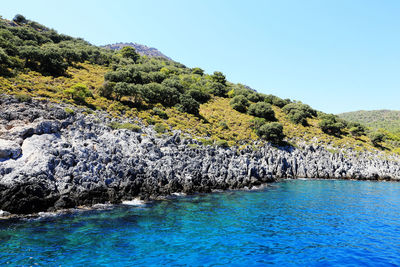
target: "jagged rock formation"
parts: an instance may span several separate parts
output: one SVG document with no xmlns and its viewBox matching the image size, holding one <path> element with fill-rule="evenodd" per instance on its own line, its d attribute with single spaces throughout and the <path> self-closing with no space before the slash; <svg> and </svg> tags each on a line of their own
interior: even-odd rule
<svg viewBox="0 0 400 267">
<path fill-rule="evenodd" d="M 139 54 L 143 56 L 156 57 L 161 57 L 169 60 L 173 60 L 172 59 L 168 57 L 155 48 L 140 44 L 136 43 L 118 43 L 114 44 L 111 44 L 103 46 L 102 47 L 109 49 L 115 50 L 119 50 L 126 46 L 130 46 L 136 49 L 136 50 Z"/>
<path fill-rule="evenodd" d="M 64 111 L 64 106 L 44 101 L 20 102 L 11 97 L 3 96 L 0 100 L 0 210 L 15 213 L 29 213 L 109 202 L 115 203 L 138 196 L 145 198 L 155 198 L 181 192 L 185 193 L 208 192 L 214 189 L 232 189 L 256 186 L 279 178 L 292 177 L 328 178 L 383 179 L 400 179 L 400 157 L 384 159 L 379 155 L 369 152 L 358 154 L 349 150 L 334 155 L 322 147 L 303 144 L 298 148 L 291 147 L 277 148 L 267 145 L 256 150 L 249 148 L 244 149 L 204 146 L 199 142 L 175 131 L 171 136 L 158 137 L 152 127 L 142 126 L 142 133 L 122 129 L 114 130 L 107 126 L 113 120 L 105 113 L 98 112 L 90 115 L 84 115 L 78 109 L 73 115 Z"/>
</svg>

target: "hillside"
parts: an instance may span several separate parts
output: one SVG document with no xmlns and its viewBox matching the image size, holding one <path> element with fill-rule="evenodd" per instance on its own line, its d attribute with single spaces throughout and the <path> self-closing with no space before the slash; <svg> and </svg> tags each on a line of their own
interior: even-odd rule
<svg viewBox="0 0 400 267">
<path fill-rule="evenodd" d="M 200 68 L 188 68 L 181 64 L 161 57 L 144 57 L 130 46 L 119 44 L 111 47 L 123 49 L 106 49 L 94 46 L 83 40 L 64 35 L 19 15 L 12 22 L 1 18 L 0 25 L 0 93 L 15 95 L 21 100 L 33 98 L 46 99 L 54 102 L 86 107 L 88 113 L 98 110 L 107 111 L 115 117 L 137 118 L 147 125 L 154 125 L 160 134 L 170 134 L 174 131 L 179 130 L 205 143 L 220 146 L 253 146 L 255 142 L 270 142 L 279 146 L 295 145 L 305 142 L 321 145 L 335 151 L 342 148 L 351 148 L 357 151 L 373 151 L 382 150 L 386 153 L 399 152 L 397 139 L 390 136 L 375 135 L 360 124 L 345 121 L 336 116 L 320 112 L 301 102 L 260 93 L 242 84 L 234 84 L 227 81 L 224 74 L 217 71 L 212 74 L 207 74 Z"/>
<path fill-rule="evenodd" d="M 362 110 L 358 111 L 350 112 L 338 114 L 338 116 L 346 120 L 361 123 L 367 126 L 372 128 L 377 129 L 381 128 L 394 133 L 400 133 L 400 111 L 388 110 L 377 110 L 367 111 Z"/>
<path fill-rule="evenodd" d="M 123 47 L 128 46 L 135 48 L 135 49 L 139 54 L 143 56 L 154 57 L 159 57 L 171 60 L 170 58 L 165 55 L 155 48 L 140 44 L 136 43 L 118 43 L 114 44 L 110 44 L 102 46 L 104 48 L 114 50 L 121 50 Z"/>
<path fill-rule="evenodd" d="M 264 184 L 283 178 L 308 178 L 378 180 L 400 180 L 400 138 L 389 133 L 371 131 L 361 124 L 346 121 L 334 115 L 320 112 L 301 102 L 260 93 L 244 85 L 229 82 L 222 72 L 206 73 L 200 68 L 189 68 L 177 62 L 160 57 L 141 56 L 133 47 L 127 46 L 117 51 L 94 46 L 83 40 L 61 34 L 18 14 L 13 21 L 0 19 L 0 210 L 16 214 L 27 214 L 44 211 L 53 211 L 105 203 L 118 204 L 138 197 L 142 199 L 162 199 L 176 195 L 210 192 L 231 189 L 255 189 Z"/>
</svg>

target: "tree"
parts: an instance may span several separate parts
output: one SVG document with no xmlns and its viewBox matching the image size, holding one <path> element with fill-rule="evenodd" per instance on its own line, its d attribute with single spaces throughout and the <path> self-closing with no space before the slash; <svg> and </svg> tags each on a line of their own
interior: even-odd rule
<svg viewBox="0 0 400 267">
<path fill-rule="evenodd" d="M 99 88 L 99 92 L 100 96 L 110 99 L 111 98 L 114 91 L 115 82 L 105 81 L 103 85 Z"/>
<path fill-rule="evenodd" d="M 195 100 L 189 95 L 187 94 L 185 94 L 180 96 L 180 103 L 178 107 L 180 111 L 196 115 L 200 114 L 199 113 L 199 103 Z"/>
<path fill-rule="evenodd" d="M 85 103 L 85 98 L 88 97 L 92 97 L 92 94 L 84 84 L 78 83 L 69 88 L 64 90 L 64 94 L 65 94 L 71 98 L 79 103 Z"/>
<path fill-rule="evenodd" d="M 136 63 L 137 61 L 140 57 L 138 53 L 136 52 L 135 48 L 134 48 L 130 46 L 126 46 L 122 48 L 120 52 L 122 56 L 122 57 L 131 59 Z"/>
<path fill-rule="evenodd" d="M 198 102 L 200 103 L 204 103 L 208 101 L 210 99 L 210 95 L 209 94 L 197 89 L 191 89 L 186 93 L 188 94 L 194 99 Z"/>
<path fill-rule="evenodd" d="M 177 89 L 180 93 L 183 93 L 184 92 L 184 88 L 181 83 L 178 77 L 173 77 L 175 76 L 168 78 L 163 81 L 162 84 L 163 85 L 173 88 Z"/>
<path fill-rule="evenodd" d="M 256 93 L 250 93 L 247 95 L 247 99 L 252 102 L 259 102 L 261 99 L 260 94 Z"/>
<path fill-rule="evenodd" d="M 222 72 L 216 71 L 211 76 L 211 78 L 214 82 L 219 83 L 225 86 L 226 86 L 226 79 L 225 75 Z"/>
<path fill-rule="evenodd" d="M 9 57 L 1 47 L 0 50 L 0 76 L 3 75 L 8 75 L 9 73 L 9 72 L 8 68 L 11 67 L 11 61 Z"/>
<path fill-rule="evenodd" d="M 274 97 L 276 98 L 273 98 L 272 103 L 274 105 L 281 108 L 290 103 L 291 102 L 289 102 L 286 100 L 284 100 L 278 97 Z"/>
<path fill-rule="evenodd" d="M 227 93 L 227 87 L 221 83 L 215 82 L 211 82 L 208 86 L 210 93 L 214 94 L 215 96 L 226 97 Z"/>
<path fill-rule="evenodd" d="M 24 46 L 20 48 L 20 57 L 25 59 L 25 65 L 33 70 L 39 71 L 43 74 L 47 75 L 60 76 L 65 75 L 68 65 L 65 61 L 60 48 L 53 44 L 46 45 L 40 47 L 32 46 Z"/>
<path fill-rule="evenodd" d="M 352 136 L 357 137 L 364 135 L 365 135 L 366 131 L 366 127 L 358 123 L 352 123 L 348 126 L 350 126 L 349 132 Z"/>
<path fill-rule="evenodd" d="M 246 111 L 250 104 L 246 97 L 242 95 L 237 95 L 239 96 L 235 96 L 230 102 L 231 107 L 236 110 L 243 113 L 246 112 Z"/>
<path fill-rule="evenodd" d="M 263 124 L 261 127 L 256 130 L 257 135 L 264 139 L 273 143 L 278 144 L 282 141 L 284 137 L 282 124 L 281 124 L 277 122 L 271 122 L 269 123 Z"/>
<path fill-rule="evenodd" d="M 263 102 L 256 102 L 258 103 L 251 104 L 248 109 L 248 114 L 253 115 L 253 116 L 263 118 L 270 121 L 276 120 L 274 111 L 273 110 L 270 104 Z"/>
<path fill-rule="evenodd" d="M 23 15 L 17 14 L 13 19 L 14 22 L 21 24 L 26 24 L 28 21 Z"/>
<path fill-rule="evenodd" d="M 380 145 L 378 144 L 383 141 L 384 141 L 385 135 L 383 133 L 379 132 L 372 132 L 369 136 L 371 142 L 375 147 Z"/>
<path fill-rule="evenodd" d="M 153 82 L 158 83 L 162 83 L 162 82 L 166 77 L 167 76 L 163 73 L 158 71 L 159 72 L 151 72 L 147 74 L 148 83 Z"/>
<path fill-rule="evenodd" d="M 301 103 L 290 103 L 286 105 L 281 109 L 287 114 L 287 116 L 291 122 L 298 124 L 301 124 L 305 126 L 307 125 L 307 118 L 311 118 L 317 115 L 317 112 L 309 106 Z"/>
<path fill-rule="evenodd" d="M 164 111 L 161 109 L 157 107 L 154 107 L 153 110 L 153 114 L 158 116 L 162 119 L 168 119 L 168 114 Z"/>
<path fill-rule="evenodd" d="M 128 83 L 124 82 L 117 82 L 114 87 L 114 90 L 113 90 L 117 100 L 120 101 L 123 96 L 128 96 L 130 93 L 130 88 Z"/>
<path fill-rule="evenodd" d="M 172 106 L 178 103 L 179 103 L 179 99 L 180 93 L 174 88 L 166 86 L 162 84 L 154 83 L 151 83 L 143 85 L 141 93 L 144 100 L 148 103 L 154 104 L 159 103 L 163 104 L 165 106 Z"/>
<path fill-rule="evenodd" d="M 130 82 L 131 80 L 131 73 L 125 70 L 117 70 L 115 71 L 111 71 L 106 73 L 104 77 L 105 79 L 105 80 L 113 82 Z"/>
<path fill-rule="evenodd" d="M 321 116 L 321 120 L 318 125 L 320 125 L 319 126 L 323 132 L 331 135 L 335 135 L 337 136 L 342 134 L 342 129 L 345 128 L 345 124 L 342 121 L 338 120 L 337 116 L 336 116 L 332 114 L 325 114 Z"/>
<path fill-rule="evenodd" d="M 204 75 L 204 70 L 203 70 L 200 68 L 196 67 L 192 69 L 192 74 L 196 74 L 202 76 Z"/>
<path fill-rule="evenodd" d="M 261 126 L 267 123 L 265 119 L 263 118 L 255 117 L 254 119 L 250 121 L 250 126 L 252 129 L 257 131 Z"/>
</svg>

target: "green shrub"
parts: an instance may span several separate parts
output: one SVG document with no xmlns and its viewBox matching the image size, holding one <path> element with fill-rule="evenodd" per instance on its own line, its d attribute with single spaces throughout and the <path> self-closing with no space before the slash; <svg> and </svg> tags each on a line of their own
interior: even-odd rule
<svg viewBox="0 0 400 267">
<path fill-rule="evenodd" d="M 110 99 L 111 98 L 114 91 L 114 87 L 116 83 L 115 82 L 105 81 L 103 85 L 98 90 L 100 96 Z"/>
<path fill-rule="evenodd" d="M 290 103 L 290 101 L 286 100 L 284 100 L 276 96 L 270 94 L 268 95 L 264 95 L 264 101 L 272 105 L 279 106 L 277 107 L 281 107 L 281 108 Z"/>
<path fill-rule="evenodd" d="M 167 129 L 167 128 L 164 124 L 160 123 L 156 123 L 154 126 L 154 130 L 158 133 L 160 134 L 165 133 L 165 132 Z"/>
<path fill-rule="evenodd" d="M 231 90 L 227 93 L 227 97 L 229 98 L 233 98 L 235 95 L 235 90 L 233 89 Z"/>
<path fill-rule="evenodd" d="M 350 127 L 349 132 L 353 137 L 358 137 L 366 134 L 366 130 L 365 126 L 362 125 L 358 123 L 350 123 Z"/>
<path fill-rule="evenodd" d="M 307 118 L 311 118 L 315 116 L 317 116 L 317 112 L 309 106 L 305 104 L 299 103 L 290 103 L 286 105 L 285 105 L 282 110 L 287 114 L 288 119 L 294 123 L 299 124 L 301 124 L 305 126 L 307 125 Z"/>
<path fill-rule="evenodd" d="M 45 75 L 60 76 L 65 75 L 68 66 L 68 62 L 66 62 L 61 48 L 55 44 L 49 43 L 50 44 L 45 44 L 39 47 L 32 45 L 26 45 L 19 48 L 19 54 L 20 58 L 24 59 L 26 63 L 26 67 L 36 71 L 40 72 Z"/>
<path fill-rule="evenodd" d="M 225 97 L 227 96 L 228 90 L 226 85 L 216 82 L 212 82 L 210 83 L 209 83 L 207 91 L 216 96 Z"/>
<path fill-rule="evenodd" d="M 23 15 L 17 14 L 13 19 L 14 22 L 21 24 L 26 24 L 28 21 Z"/>
<path fill-rule="evenodd" d="M 224 121 L 221 121 L 219 124 L 220 127 L 225 130 L 229 129 L 229 128 L 228 124 Z"/>
<path fill-rule="evenodd" d="M 258 103 L 251 104 L 248 109 L 248 114 L 253 115 L 253 116 L 263 118 L 270 121 L 276 120 L 274 111 L 273 110 L 270 104 L 263 102 L 256 102 Z"/>
<path fill-rule="evenodd" d="M 85 102 L 85 98 L 88 97 L 92 97 L 92 93 L 90 92 L 86 86 L 80 83 L 77 83 L 69 88 L 64 90 L 64 94 L 71 98 L 72 99 L 80 103 Z"/>
<path fill-rule="evenodd" d="M 4 50 L 4 49 L 0 47 L 0 76 L 9 76 L 11 73 L 9 69 L 10 67 L 11 69 L 12 65 L 11 59 Z M 1 42 L 0 44 L 1 46 Z"/>
<path fill-rule="evenodd" d="M 211 79 L 215 82 L 221 84 L 225 86 L 226 84 L 226 79 L 225 75 L 222 72 L 216 71 L 212 74 L 214 75 L 211 75 Z"/>
<path fill-rule="evenodd" d="M 158 116 L 162 119 L 168 119 L 168 117 L 167 113 L 162 110 L 162 109 L 155 107 L 153 109 L 153 114 Z"/>
<path fill-rule="evenodd" d="M 120 51 L 122 57 L 131 59 L 132 60 L 135 62 L 140 58 L 139 54 L 137 54 L 135 48 L 134 48 L 130 46 L 124 46 Z"/>
<path fill-rule="evenodd" d="M 192 69 L 192 74 L 195 74 L 203 76 L 204 75 L 204 71 L 200 68 L 196 67 Z"/>
<path fill-rule="evenodd" d="M 32 98 L 31 96 L 24 94 L 16 94 L 15 97 L 19 102 L 31 102 Z"/>
<path fill-rule="evenodd" d="M 189 95 L 198 102 L 201 103 L 205 103 L 212 97 L 207 93 L 197 89 L 192 89 L 188 91 L 187 92 L 188 96 Z"/>
<path fill-rule="evenodd" d="M 202 143 L 202 145 L 206 146 L 211 145 L 213 145 L 213 140 L 204 138 L 202 138 L 198 140 Z"/>
<path fill-rule="evenodd" d="M 225 140 L 217 140 L 216 142 L 216 146 L 222 147 L 224 148 L 228 148 L 229 146 L 228 142 Z"/>
<path fill-rule="evenodd" d="M 178 105 L 178 109 L 182 112 L 186 112 L 191 114 L 198 115 L 199 113 L 199 108 L 200 106 L 198 102 L 189 95 L 185 94 L 180 96 L 180 104 Z"/>
<path fill-rule="evenodd" d="M 338 119 L 338 117 L 332 114 L 324 114 L 320 116 L 321 120 L 318 125 L 320 125 L 319 126 L 323 132 L 331 135 L 335 135 L 337 136 L 342 134 L 342 128 L 343 130 L 346 126 L 342 121 Z"/>
<path fill-rule="evenodd" d="M 247 99 L 252 102 L 257 102 L 261 101 L 261 99 L 260 94 L 253 92 L 251 93 L 250 93 L 247 95 Z"/>
<path fill-rule="evenodd" d="M 148 117 L 147 119 L 146 117 L 146 122 L 150 125 L 154 125 L 157 121 L 153 118 L 152 117 Z"/>
<path fill-rule="evenodd" d="M 135 132 L 139 132 L 141 131 L 141 127 L 135 124 L 128 123 L 124 123 L 112 122 L 108 126 L 114 130 L 119 129 L 125 129 L 130 130 Z"/>
<path fill-rule="evenodd" d="M 67 114 L 71 114 L 71 115 L 75 113 L 75 111 L 73 109 L 69 108 L 65 108 L 64 110 Z"/>
<path fill-rule="evenodd" d="M 142 97 L 144 98 L 147 103 L 151 103 L 153 104 L 160 103 L 165 106 L 172 106 L 180 102 L 180 94 L 178 90 L 174 88 L 166 86 L 162 84 L 151 82 L 151 83 L 143 85 L 141 92 Z"/>
<path fill-rule="evenodd" d="M 250 121 L 251 125 L 250 127 L 254 130 L 255 130 L 259 129 L 262 125 L 266 124 L 267 121 L 263 118 L 259 118 L 258 117 L 254 118 L 254 119 Z"/>
<path fill-rule="evenodd" d="M 385 138 L 385 135 L 383 133 L 379 132 L 373 132 L 369 134 L 369 136 L 371 143 L 375 146 L 379 146 L 379 143 L 383 142 Z"/>
<path fill-rule="evenodd" d="M 274 105 L 281 108 L 290 103 L 291 102 L 289 102 L 286 100 L 284 100 L 278 97 L 274 97 L 276 98 L 273 98 L 272 103 Z"/>
<path fill-rule="evenodd" d="M 261 127 L 256 130 L 257 135 L 264 139 L 273 143 L 278 144 L 282 141 L 284 137 L 282 124 L 281 124 L 277 122 L 271 122 L 269 123 L 263 124 Z"/>
<path fill-rule="evenodd" d="M 246 97 L 242 95 L 238 95 L 233 98 L 232 99 L 230 102 L 231 107 L 236 110 L 243 113 L 246 112 L 246 111 L 250 104 Z"/>
</svg>

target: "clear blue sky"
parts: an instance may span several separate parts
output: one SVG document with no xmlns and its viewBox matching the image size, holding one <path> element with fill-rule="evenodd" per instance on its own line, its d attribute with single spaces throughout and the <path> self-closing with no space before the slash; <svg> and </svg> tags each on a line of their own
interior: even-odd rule
<svg viewBox="0 0 400 267">
<path fill-rule="evenodd" d="M 136 42 L 157 48 L 170 57 L 190 67 L 198 66 L 211 73 L 215 70 L 223 71 L 230 81 L 244 83 L 262 92 L 302 101 L 322 111 L 336 113 L 364 109 L 400 109 L 400 1 L 340 0 L 297 0 L 261 1 L 207 0 L 195 1 L 183 0 L 153 1 L 149 0 L 131 1 L 114 0 L 110 1 L 75 0 L 63 1 L 18 0 L 1 2 L 1 16 L 10 19 L 18 13 L 55 29 L 61 33 L 83 38 L 92 43 L 98 45 L 120 42 Z"/>
</svg>

